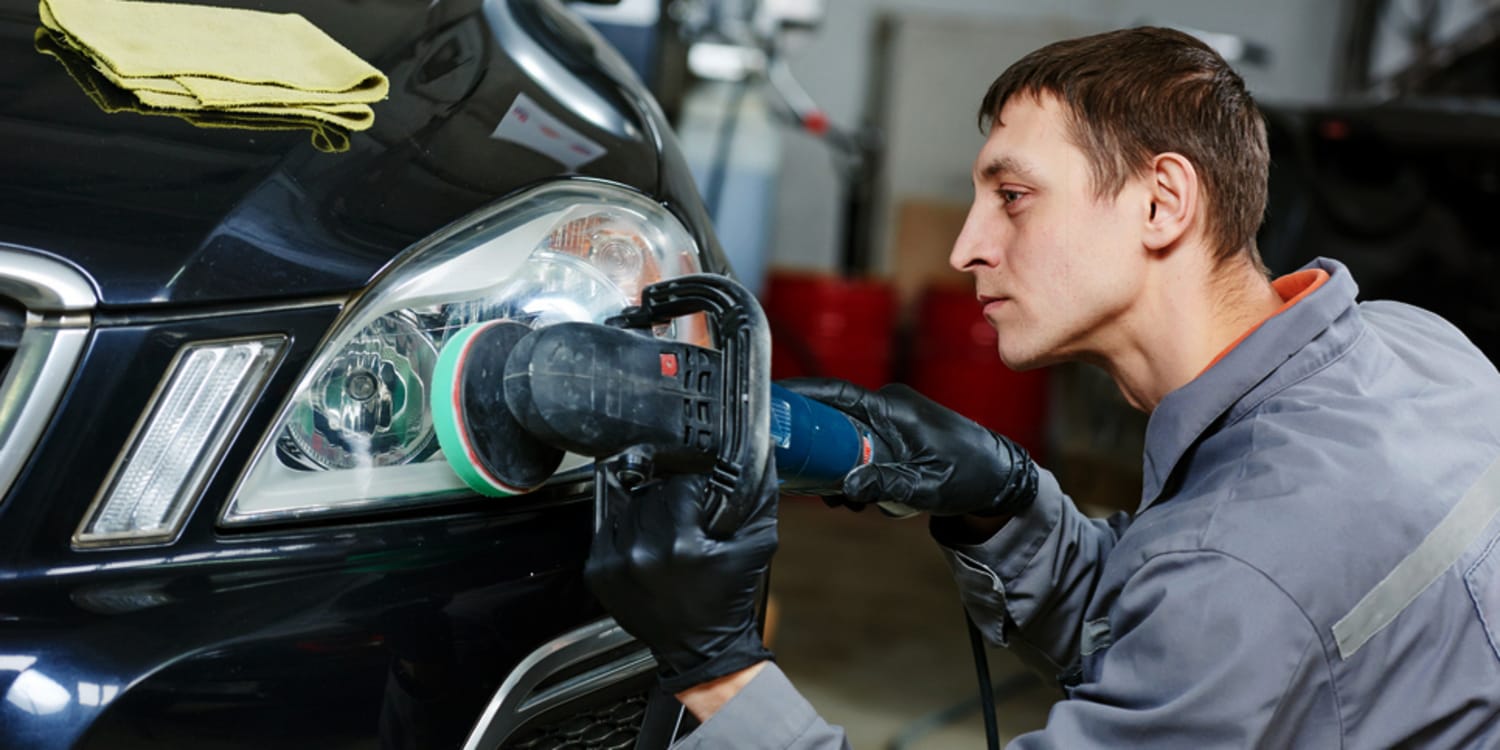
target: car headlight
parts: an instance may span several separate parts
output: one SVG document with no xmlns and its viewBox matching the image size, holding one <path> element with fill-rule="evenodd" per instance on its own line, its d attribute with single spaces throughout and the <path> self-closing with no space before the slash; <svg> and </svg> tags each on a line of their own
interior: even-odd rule
<svg viewBox="0 0 1500 750">
<path fill-rule="evenodd" d="M 448 338 L 472 323 L 504 318 L 538 327 L 564 321 L 601 321 L 638 302 L 641 289 L 658 280 L 701 271 L 697 246 L 683 226 L 661 206 L 636 193 L 602 183 L 569 180 L 544 186 L 502 203 L 425 242 L 390 268 L 343 314 L 300 381 L 241 478 L 221 520 L 231 524 L 414 503 L 470 494 L 440 453 L 427 403 L 436 356 Z M 657 329 L 658 336 L 705 343 L 702 319 L 685 318 Z M 570 457 L 563 470 L 583 464 L 584 458 Z"/>
</svg>

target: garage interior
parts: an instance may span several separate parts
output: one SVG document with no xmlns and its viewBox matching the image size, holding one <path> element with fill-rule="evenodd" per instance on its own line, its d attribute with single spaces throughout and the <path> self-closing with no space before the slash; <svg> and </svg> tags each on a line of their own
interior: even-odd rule
<svg viewBox="0 0 1500 750">
<path fill-rule="evenodd" d="M 1078 0 L 1041 4 L 986 0 L 789 0 L 626 3 L 583 9 L 609 36 L 624 37 L 624 25 L 676 22 L 691 30 L 686 41 L 641 51 L 638 65 L 659 88 L 740 278 L 759 295 L 773 324 L 773 376 L 829 375 L 868 385 L 902 381 L 1028 446 L 1092 516 L 1133 510 L 1139 501 L 1144 415 L 1130 409 L 1101 372 L 1075 364 L 1026 373 L 1009 372 L 994 356 L 994 336 L 972 303 L 972 281 L 947 267 L 947 255 L 971 201 L 970 164 L 983 140 L 973 114 L 988 82 L 1017 57 L 1050 41 L 1133 25 L 1169 25 L 1200 36 L 1235 65 L 1266 114 L 1272 153 L 1271 198 L 1258 246 L 1274 276 L 1289 272 L 1321 254 L 1342 259 L 1360 280 L 1362 299 L 1399 299 L 1434 310 L 1454 322 L 1493 359 L 1500 350 L 1500 296 L 1493 292 L 1500 225 L 1489 216 L 1500 189 L 1500 12 L 1488 3 L 1409 0 L 1244 3 L 1167 0 Z M 982 747 L 984 737 L 957 590 L 923 523 L 826 508 L 817 499 L 786 497 L 782 505 L 780 550 L 773 567 L 774 644 L 781 666 L 829 721 L 846 727 L 853 747 Z M 1003 650 L 989 649 L 1002 739 L 1042 726 L 1060 691 Z"/>
<path fill-rule="evenodd" d="M 22 147 L 0 146 L 0 565 L 0 747 L 42 747 L 428 747 L 621 748 L 672 735 L 685 712 L 659 689 L 648 648 L 614 621 L 583 568 L 601 518 L 592 456 L 560 447 L 533 484 L 487 494 L 459 470 L 431 411 L 462 409 L 438 354 L 459 333 L 503 321 L 529 335 L 559 322 L 589 323 L 625 338 L 618 316 L 658 280 L 726 267 L 760 302 L 771 330 L 771 378 L 836 377 L 870 388 L 901 382 L 1023 446 L 1090 518 L 1108 518 L 1140 507 L 1148 420 L 1101 370 L 1075 362 L 1017 373 L 1003 364 L 970 275 L 948 265 L 975 196 L 976 111 L 991 80 L 1025 54 L 1054 41 L 1149 24 L 1198 36 L 1238 70 L 1263 112 L 1271 155 L 1269 203 L 1256 245 L 1273 278 L 1331 256 L 1358 278 L 1360 298 L 1405 301 L 1452 321 L 1493 364 L 1500 352 L 1500 0 L 521 0 L 162 0 L 282 14 L 300 2 L 352 49 L 383 51 L 380 74 L 346 91 L 309 88 L 268 111 L 234 101 L 187 111 L 134 99 L 121 80 L 187 88 L 168 75 L 104 75 L 113 64 L 58 28 L 45 0 L 10 0 L 0 41 L 0 129 Z M 987 730 L 965 609 L 927 521 L 788 494 L 779 499 L 779 542 L 762 611 L 765 638 L 790 681 L 858 749 L 984 748 Z M 981 646 L 1002 742 L 1044 727 L 1065 689 L 1003 648 Z M 249 362 L 214 402 L 180 393 L 178 371 L 223 349 Z M 706 324 L 635 321 L 649 347 L 709 343 Z M 679 376 L 679 360 L 650 350 L 643 360 L 654 387 Z M 158 515 L 100 520 L 136 497 L 161 498 Z M 601 247 L 619 237 L 635 241 L 615 276 Z M 118 479 L 156 469 L 139 454 L 181 471 L 172 481 Z M 200 413 L 201 441 L 170 419 Z M 180 104 L 189 95 L 143 87 L 139 93 Z M 262 83 L 184 73 L 253 90 Z M 1500 628 L 1483 624 L 1500 657 Z"/>
</svg>

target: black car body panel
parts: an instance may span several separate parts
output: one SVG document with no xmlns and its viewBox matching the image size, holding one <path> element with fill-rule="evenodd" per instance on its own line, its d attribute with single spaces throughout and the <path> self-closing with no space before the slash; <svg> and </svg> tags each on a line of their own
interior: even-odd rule
<svg viewBox="0 0 1500 750">
<path fill-rule="evenodd" d="M 608 151 L 577 173 L 630 185 L 690 214 L 689 226 L 706 226 L 691 185 L 670 174 L 663 191 L 661 159 L 679 160 L 654 103 L 615 53 L 553 3 L 518 0 L 335 2 L 220 0 L 217 4 L 302 14 L 390 77 L 390 97 L 374 106 L 374 127 L 353 137 L 348 152 L 329 154 L 315 150 L 305 132 L 198 128 L 174 117 L 104 113 L 88 99 L 61 66 L 32 46 L 38 20 L 35 0 L 4 0 L 0 7 L 0 173 L 0 239 L 69 259 L 96 280 L 104 307 L 279 300 L 355 291 L 401 251 L 438 228 L 525 186 L 560 175 L 560 164 L 547 156 L 490 136 L 507 108 L 522 93 Z M 701 233 L 699 241 L 719 254 L 710 236 Z"/>
<path fill-rule="evenodd" d="M 391 77 L 391 98 L 376 105 L 374 128 L 353 135 L 345 153 L 319 153 L 304 132 L 201 129 L 172 117 L 100 112 L 56 62 L 32 48 L 38 13 L 34 0 L 0 0 L 0 253 L 26 252 L 61 260 L 84 273 L 97 295 L 84 349 L 60 400 L 0 507 L 0 747 L 419 748 L 459 746 L 515 665 L 551 638 L 604 616 L 580 576 L 593 516 L 586 476 L 516 499 L 455 498 L 440 504 L 241 528 L 223 528 L 218 519 L 244 469 L 346 303 L 414 244 L 487 205 L 549 180 L 583 177 L 624 185 L 668 207 L 698 240 L 705 271 L 729 273 L 685 164 L 659 108 L 619 59 L 561 6 L 547 0 L 209 1 L 300 13 Z M 282 334 L 287 346 L 217 461 L 181 532 L 170 543 L 82 550 L 72 538 L 179 349 L 187 342 Z M 608 153 L 572 173 L 550 158 L 490 135 L 520 93 L 605 147 Z"/>
<path fill-rule="evenodd" d="M 68 540 L 122 445 L 125 432 L 97 427 L 134 421 L 179 344 L 240 331 L 317 330 L 332 321 L 332 308 L 320 308 L 99 329 L 39 453 L 0 513 L 6 559 L 0 637 L 4 655 L 31 660 L 27 668 L 74 694 L 66 708 L 28 717 L 12 701 L 0 709 L 0 739 L 8 747 L 126 747 L 169 740 L 173 746 L 266 747 L 377 746 L 450 747 L 460 742 L 511 665 L 550 636 L 599 616 L 578 575 L 592 515 L 585 488 L 565 487 L 503 509 L 483 500 L 396 516 L 236 533 L 220 532 L 213 522 L 238 472 L 220 472 L 178 541 L 170 545 L 137 549 L 73 551 Z M 274 399 L 258 406 L 222 464 L 241 467 L 278 406 Z M 285 391 L 317 342 L 312 338 L 295 345 L 267 390 Z M 0 673 L 0 692 L 9 690 L 18 672 Z M 107 362 L 131 362 L 132 367 L 94 366 Z"/>
</svg>

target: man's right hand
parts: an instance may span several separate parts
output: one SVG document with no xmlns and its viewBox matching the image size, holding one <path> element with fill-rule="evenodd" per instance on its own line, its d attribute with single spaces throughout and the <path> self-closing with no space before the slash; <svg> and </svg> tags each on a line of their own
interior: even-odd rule
<svg viewBox="0 0 1500 750">
<path fill-rule="evenodd" d="M 669 693 L 720 694 L 720 700 L 692 701 L 695 714 L 711 711 L 754 675 L 725 683 L 724 679 L 772 658 L 757 628 L 756 606 L 768 566 L 777 545 L 778 484 L 772 463 L 761 478 L 754 479 L 753 504 L 743 525 L 724 540 L 707 534 L 708 510 L 705 506 L 709 477 L 698 474 L 662 476 L 636 487 L 624 488 L 611 476 L 600 479 L 608 505 L 603 525 L 594 535 L 584 577 L 592 591 L 623 628 L 649 646 L 656 660 L 661 687 Z"/>
<path fill-rule="evenodd" d="M 849 500 L 857 503 L 894 502 L 937 515 L 1013 516 L 1027 509 L 1037 496 L 1037 467 L 1020 445 L 929 399 L 904 384 L 890 384 L 875 393 L 843 380 L 818 378 L 796 378 L 777 382 L 785 388 L 837 408 L 870 426 L 896 454 L 892 461 L 860 466 L 845 477 L 843 491 Z"/>
</svg>

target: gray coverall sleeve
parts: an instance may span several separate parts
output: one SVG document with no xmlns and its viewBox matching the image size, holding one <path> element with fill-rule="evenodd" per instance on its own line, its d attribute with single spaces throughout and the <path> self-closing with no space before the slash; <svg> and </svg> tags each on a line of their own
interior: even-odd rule
<svg viewBox="0 0 1500 750">
<path fill-rule="evenodd" d="M 1325 722 L 1327 747 L 1339 746 L 1339 728 L 1331 690 L 1317 690 L 1317 683 L 1327 684 L 1328 668 L 1319 636 L 1301 609 L 1260 571 L 1222 553 L 1193 551 L 1162 554 L 1149 560 L 1127 584 L 1109 618 L 1113 642 L 1105 637 L 1084 659 L 1088 678 L 1052 709 L 1046 728 L 1014 739 L 1008 750 L 1144 747 L 1190 750 L 1289 746 L 1308 736 L 1309 722 Z M 849 747 L 843 730 L 822 720 L 773 663 L 677 748 L 828 749 Z"/>
<path fill-rule="evenodd" d="M 1105 521 L 1086 518 L 1063 492 L 1050 472 L 1040 471 L 1038 497 L 1027 511 L 1013 518 L 996 534 L 979 545 L 950 544 L 939 535 L 940 548 L 953 571 L 966 610 L 989 642 L 1010 648 L 1035 669 L 1056 675 L 1078 662 L 1086 606 L 1100 577 L 1104 561 L 1128 523 L 1128 516 L 1122 512 Z"/>
<path fill-rule="evenodd" d="M 1110 633 L 1084 661 L 1085 681 L 1072 690 L 1069 699 L 1054 705 L 1045 729 L 1016 738 L 1010 749 L 1137 747 L 1196 749 L 1286 747 L 1304 743 L 1321 722 L 1325 740 L 1311 746 L 1340 747 L 1337 709 L 1328 685 L 1329 668 L 1321 640 L 1309 619 L 1289 596 L 1256 568 L 1219 552 L 1190 551 L 1161 554 L 1150 559 L 1126 584 L 1108 618 Z"/>
<path fill-rule="evenodd" d="M 843 729 L 825 722 L 794 687 L 774 663 L 770 663 L 701 727 L 673 746 L 674 750 L 734 748 L 779 750 L 795 748 L 799 750 L 847 750 L 849 746 Z"/>
</svg>

